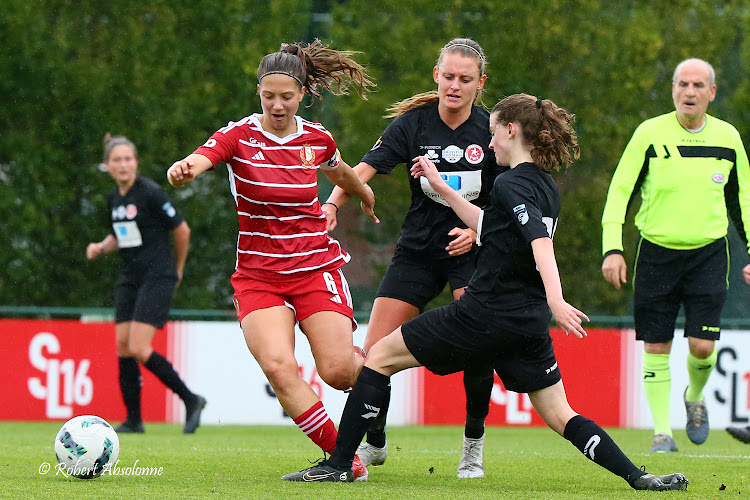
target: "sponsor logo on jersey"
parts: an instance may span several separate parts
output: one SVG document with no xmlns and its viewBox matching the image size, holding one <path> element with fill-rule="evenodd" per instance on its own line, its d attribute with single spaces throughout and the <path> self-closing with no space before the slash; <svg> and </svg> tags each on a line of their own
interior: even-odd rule
<svg viewBox="0 0 750 500">
<path fill-rule="evenodd" d="M 481 162 L 484 158 L 484 151 L 482 147 L 476 144 L 472 144 L 466 148 L 465 153 L 466 160 L 471 164 L 475 165 Z"/>
<path fill-rule="evenodd" d="M 251 157 L 252 160 L 263 161 L 265 161 L 265 158 L 262 152 L 260 151 L 259 150 L 256 154 Z"/>
<path fill-rule="evenodd" d="M 213 148 L 217 143 L 217 141 L 215 139 L 211 138 L 206 141 L 207 142 L 203 145 L 204 147 Z"/>
<path fill-rule="evenodd" d="M 450 163 L 456 163 L 463 157 L 464 151 L 460 148 L 454 145 L 450 145 L 442 151 L 442 157 Z"/>
<path fill-rule="evenodd" d="M 476 200 L 479 196 L 482 186 L 482 179 L 481 170 L 473 171 L 440 172 L 441 178 L 455 191 L 463 198 L 469 201 Z M 426 178 L 420 177 L 420 186 L 424 194 L 434 201 L 443 205 L 448 206 L 447 202 L 437 193 L 433 190 Z"/>
<path fill-rule="evenodd" d="M 132 220 L 137 216 L 138 212 L 137 206 L 133 204 L 128 204 L 125 210 L 126 210 L 126 217 L 128 220 Z"/>
<path fill-rule="evenodd" d="M 310 167 L 315 165 L 315 153 L 313 149 L 308 142 L 300 149 L 300 157 L 304 166 Z"/>
<path fill-rule="evenodd" d="M 337 149 L 332 157 L 328 160 L 327 165 L 328 168 L 332 169 L 337 168 L 341 160 L 341 156 L 339 150 Z"/>
<path fill-rule="evenodd" d="M 248 139 L 247 144 L 251 146 L 260 147 L 266 147 L 266 143 L 261 141 L 257 141 L 256 139 L 252 137 Z"/>
<path fill-rule="evenodd" d="M 429 149 L 424 155 L 427 159 L 431 160 L 434 164 L 440 163 L 439 155 L 436 153 L 434 149 Z"/>
<path fill-rule="evenodd" d="M 712 175 L 712 180 L 716 183 L 720 184 L 724 182 L 725 181 L 725 177 L 723 174 L 719 173 Z"/>
<path fill-rule="evenodd" d="M 176 210 L 171 203 L 172 202 L 167 202 L 162 205 L 162 209 L 167 216 L 171 218 L 175 216 L 176 214 Z"/>
<path fill-rule="evenodd" d="M 529 216 L 525 204 L 521 204 L 514 207 L 513 206 L 513 210 L 521 224 L 524 225 L 528 222 Z"/>
<path fill-rule="evenodd" d="M 427 145 L 421 145 L 420 144 L 419 149 L 423 149 L 440 150 L 442 149 L 442 147 L 438 145 L 437 146 Z"/>
<path fill-rule="evenodd" d="M 382 137 L 383 136 L 379 137 L 375 143 L 371 148 L 371 151 L 377 149 L 381 146 L 382 142 Z"/>
</svg>

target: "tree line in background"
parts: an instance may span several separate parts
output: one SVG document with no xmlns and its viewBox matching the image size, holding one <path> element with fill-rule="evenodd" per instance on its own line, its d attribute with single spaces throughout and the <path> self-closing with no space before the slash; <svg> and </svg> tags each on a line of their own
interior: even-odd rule
<svg viewBox="0 0 750 500">
<path fill-rule="evenodd" d="M 582 158 L 567 171 L 556 174 L 563 207 L 555 244 L 567 299 L 592 314 L 625 314 L 630 294 L 614 291 L 601 276 L 601 215 L 609 181 L 626 143 L 641 120 L 673 110 L 670 89 L 673 67 L 684 58 L 701 57 L 715 65 L 719 95 L 708 112 L 735 125 L 745 138 L 750 130 L 750 39 L 746 40 L 750 1 L 707 2 L 698 0 L 608 2 L 597 0 L 564 1 L 428 0 L 365 0 L 185 1 L 6 0 L 0 15 L 0 29 L 6 41 L 0 46 L 0 236 L 0 305 L 105 307 L 112 304 L 113 284 L 120 264 L 116 255 L 88 263 L 85 258 L 86 243 L 103 239 L 108 229 L 105 195 L 115 184 L 99 167 L 104 132 L 127 135 L 139 148 L 141 173 L 163 184 L 192 227 L 191 255 L 173 307 L 194 309 L 231 308 L 229 278 L 235 263 L 236 217 L 223 166 L 182 190 L 169 188 L 164 175 L 170 163 L 187 155 L 227 122 L 261 111 L 256 91 L 256 67 L 264 54 L 278 50 L 280 42 L 322 39 L 335 48 L 358 50 L 379 87 L 369 100 L 333 96 L 299 112 L 307 118 L 323 122 L 334 135 L 347 162 L 355 165 L 389 123 L 381 116 L 391 103 L 435 87 L 431 72 L 440 48 L 453 37 L 468 36 L 482 44 L 488 59 L 484 104 L 489 107 L 504 96 L 522 91 L 553 100 L 576 115 Z M 406 168 L 399 168 L 391 176 L 379 176 L 371 183 L 378 199 L 376 211 L 384 223 L 376 228 L 357 214 L 354 202 L 342 210 L 342 217 L 358 218 L 337 236 L 344 240 L 365 237 L 372 249 L 392 247 L 410 200 Z M 627 261 L 631 262 L 636 238 L 631 211 L 625 236 Z M 382 261 L 370 261 L 372 287 L 376 286 L 384 267 Z M 734 268 L 731 293 L 745 293 Z M 327 196 L 330 185 L 321 182 L 321 196 Z M 740 245 L 735 257 L 745 259 Z M 371 259 L 360 252 L 354 258 Z"/>
</svg>

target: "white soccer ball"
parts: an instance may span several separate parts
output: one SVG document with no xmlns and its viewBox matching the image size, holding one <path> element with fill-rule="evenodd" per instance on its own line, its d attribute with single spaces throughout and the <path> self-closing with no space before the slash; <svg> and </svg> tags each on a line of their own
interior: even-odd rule
<svg viewBox="0 0 750 500">
<path fill-rule="evenodd" d="M 111 425 L 100 417 L 92 415 L 83 415 L 72 418 L 63 425 L 55 439 L 54 448 L 61 473 L 83 479 L 93 479 L 108 471 L 116 462 L 119 454 L 119 438 Z"/>
</svg>

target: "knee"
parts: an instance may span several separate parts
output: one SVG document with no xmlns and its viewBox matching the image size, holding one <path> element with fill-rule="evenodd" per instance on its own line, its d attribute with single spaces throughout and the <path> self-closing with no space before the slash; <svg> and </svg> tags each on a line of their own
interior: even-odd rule
<svg viewBox="0 0 750 500">
<path fill-rule="evenodd" d="M 260 366 L 269 382 L 275 392 L 283 392 L 289 389 L 300 377 L 298 366 L 296 362 L 292 360 L 281 358 L 264 359 Z"/>
<path fill-rule="evenodd" d="M 130 342 L 127 348 L 131 357 L 133 357 L 138 361 L 143 364 L 147 362 L 153 351 L 150 344 L 141 344 L 134 342 Z"/>
<path fill-rule="evenodd" d="M 116 343 L 116 348 L 118 357 L 123 358 L 134 357 L 129 348 L 129 344 L 127 340 L 122 340 L 118 339 Z"/>
<path fill-rule="evenodd" d="M 708 358 L 714 353 L 715 346 L 713 341 L 701 341 L 699 342 L 690 342 L 690 352 L 695 358 L 703 360 Z"/>
<path fill-rule="evenodd" d="M 356 380 L 355 371 L 353 366 L 344 364 L 340 364 L 327 367 L 323 369 L 319 369 L 318 373 L 326 384 L 338 390 L 345 390 L 352 387 Z"/>
</svg>

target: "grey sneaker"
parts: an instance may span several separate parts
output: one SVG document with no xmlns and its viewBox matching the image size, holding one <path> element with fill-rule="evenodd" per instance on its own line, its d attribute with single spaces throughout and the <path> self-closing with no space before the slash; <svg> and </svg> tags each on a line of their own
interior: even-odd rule
<svg viewBox="0 0 750 500">
<path fill-rule="evenodd" d="M 282 480 L 290 481 L 311 482 L 353 482 L 354 480 L 352 469 L 341 470 L 330 466 L 324 462 L 322 463 L 301 471 L 282 476 Z"/>
<path fill-rule="evenodd" d="M 728 433 L 736 439 L 744 443 L 750 443 L 750 426 L 746 427 L 727 427 L 726 429 Z"/>
<path fill-rule="evenodd" d="M 694 444 L 703 444 L 707 439 L 709 432 L 709 420 L 705 402 L 705 398 L 696 402 L 688 402 L 683 395 L 687 416 L 686 431 L 689 438 Z"/>
<path fill-rule="evenodd" d="M 457 478 L 481 478 L 485 475 L 483 463 L 483 453 L 484 435 L 477 439 L 467 438 L 464 434 L 463 438 L 462 457 L 458 465 Z"/>
<path fill-rule="evenodd" d="M 678 451 L 676 444 L 672 437 L 664 433 L 660 433 L 655 435 L 653 439 L 652 446 L 649 451 L 651 453 L 659 453 L 674 452 Z"/>
<path fill-rule="evenodd" d="M 375 466 L 380 466 L 385 462 L 388 452 L 387 441 L 384 446 L 385 447 L 380 448 L 372 445 L 366 442 L 362 442 L 358 447 L 356 453 L 359 457 L 362 463 L 366 466 L 372 465 Z"/>
<path fill-rule="evenodd" d="M 688 479 L 682 473 L 674 473 L 676 474 L 671 474 L 659 476 L 648 474 L 641 476 L 632 483 L 632 487 L 637 490 L 665 491 L 666 490 L 686 490 L 689 483 Z"/>
</svg>

